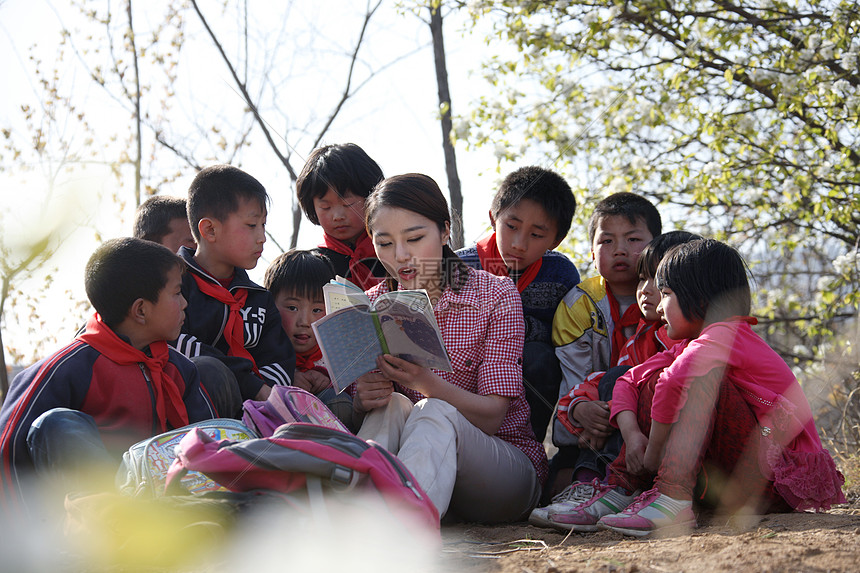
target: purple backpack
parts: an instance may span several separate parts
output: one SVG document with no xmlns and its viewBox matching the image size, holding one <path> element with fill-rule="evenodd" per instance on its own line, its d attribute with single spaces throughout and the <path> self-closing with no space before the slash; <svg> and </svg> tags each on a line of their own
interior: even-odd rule
<svg viewBox="0 0 860 573">
<path fill-rule="evenodd" d="M 176 458 L 167 475 L 168 492 L 189 471 L 200 472 L 231 491 L 242 492 L 260 489 L 300 495 L 321 489 L 323 499 L 326 493 L 340 495 L 378 492 L 389 510 L 409 524 L 439 534 L 439 515 L 434 505 L 399 459 L 376 443 L 364 440 L 341 430 L 306 423 L 289 423 L 278 428 L 272 436 L 236 442 L 225 440 L 216 441 L 204 432 L 193 430 L 184 437 L 175 450 Z"/>
<path fill-rule="evenodd" d="M 350 432 L 322 401 L 312 394 L 298 387 L 292 386 L 274 386 L 266 401 L 246 400 L 243 405 L 243 423 L 263 437 L 271 436 L 277 428 L 286 423 L 295 422 L 302 422 L 336 429 L 345 432 Z"/>
</svg>

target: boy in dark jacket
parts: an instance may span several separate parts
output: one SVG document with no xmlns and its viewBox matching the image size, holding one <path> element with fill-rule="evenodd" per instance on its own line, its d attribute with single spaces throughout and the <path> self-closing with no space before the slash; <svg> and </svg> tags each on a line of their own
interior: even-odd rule
<svg viewBox="0 0 860 573">
<path fill-rule="evenodd" d="M 181 246 L 179 254 L 188 265 L 188 271 L 183 278 L 182 293 L 188 301 L 186 319 L 179 337 L 172 345 L 188 357 L 214 356 L 226 364 L 235 378 L 242 399 L 266 400 L 273 385 L 291 385 L 296 361 L 294 350 L 282 326 L 278 309 L 272 296 L 265 288 L 251 281 L 246 271 L 255 267 L 263 251 L 268 198 L 265 188 L 253 177 L 239 169 L 228 165 L 216 165 L 200 170 L 189 188 L 187 204 L 189 221 L 197 244 L 196 251 Z M 236 416 L 239 412 L 222 412 L 226 416 Z"/>
<path fill-rule="evenodd" d="M 96 312 L 90 318 L 84 331 L 70 344 L 20 373 L 13 381 L 0 413 L 0 456 L 2 460 L 0 499 L 6 509 L 18 508 L 32 483 L 32 471 L 44 476 L 61 475 L 98 466 L 115 470 L 121 455 L 130 445 L 153 435 L 217 415 L 199 381 L 198 374 L 192 363 L 165 343 L 178 335 L 184 318 L 185 301 L 180 290 L 184 265 L 180 258 L 159 244 L 132 238 L 110 240 L 95 251 L 86 266 L 86 293 Z"/>
</svg>

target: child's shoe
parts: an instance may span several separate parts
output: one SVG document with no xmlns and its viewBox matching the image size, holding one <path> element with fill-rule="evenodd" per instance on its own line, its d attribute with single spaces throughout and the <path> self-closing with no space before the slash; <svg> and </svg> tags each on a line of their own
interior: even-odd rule
<svg viewBox="0 0 860 573">
<path fill-rule="evenodd" d="M 621 512 L 604 516 L 596 523 L 599 527 L 615 531 L 627 535 L 642 537 L 660 529 L 671 527 L 681 530 L 695 528 L 697 524 L 695 515 L 692 509 L 692 501 L 679 501 L 658 492 L 656 488 L 645 492 L 636 498 L 634 502 Z"/>
<path fill-rule="evenodd" d="M 553 523 L 549 520 L 548 515 L 550 511 L 559 511 L 576 506 L 589 500 L 592 496 L 594 492 L 594 487 L 592 483 L 582 482 L 574 482 L 552 498 L 551 503 L 544 507 L 534 509 L 530 514 L 528 520 L 530 524 L 540 527 L 554 527 Z"/>
<path fill-rule="evenodd" d="M 558 511 L 549 511 L 548 518 L 552 527 L 581 532 L 590 532 L 598 530 L 597 524 L 601 517 L 620 512 L 635 500 L 635 495 L 626 495 L 612 486 L 601 484 L 595 479 L 592 483 L 594 490 L 594 495 L 588 500 L 578 505 L 562 509 Z"/>
</svg>

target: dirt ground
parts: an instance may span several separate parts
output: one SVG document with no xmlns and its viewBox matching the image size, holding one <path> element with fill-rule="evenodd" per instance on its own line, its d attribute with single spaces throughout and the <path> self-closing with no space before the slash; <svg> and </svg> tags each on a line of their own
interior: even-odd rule
<svg viewBox="0 0 860 573">
<path fill-rule="evenodd" d="M 744 523 L 711 517 L 700 521 L 700 526 L 689 533 L 678 533 L 658 539 L 637 539 L 606 531 L 588 534 L 564 533 L 520 523 L 494 527 L 463 524 L 443 527 L 443 570 L 470 573 L 559 573 L 592 572 L 642 573 L 735 571 L 784 572 L 860 572 L 860 503 L 855 502 L 820 514 L 807 513 L 775 514 L 750 518 Z"/>
</svg>

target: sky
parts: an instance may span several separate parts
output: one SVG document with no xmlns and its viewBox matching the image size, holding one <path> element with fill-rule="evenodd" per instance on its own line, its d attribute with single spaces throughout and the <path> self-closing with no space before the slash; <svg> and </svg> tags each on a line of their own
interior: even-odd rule
<svg viewBox="0 0 860 573">
<path fill-rule="evenodd" d="M 83 265 L 98 241 L 130 234 L 134 207 L 130 189 L 120 189 L 108 170 L 96 163 L 59 171 L 56 187 L 48 191 L 42 172 L 57 167 L 49 162 L 28 173 L 0 172 L 0 215 L 5 246 L 33 239 L 33 230 L 66 224 L 64 244 L 55 258 L 56 269 L 44 300 L 9 315 L 4 328 L 4 343 L 27 349 L 37 340 L 62 343 L 73 335 L 83 310 L 72 306 L 72 300 L 83 300 Z M 367 29 L 356 70 L 356 87 L 371 69 L 378 70 L 344 106 L 321 143 L 357 142 L 379 163 L 386 175 L 409 172 L 427 173 L 447 192 L 435 77 L 429 27 L 414 15 L 399 12 L 393 0 L 384 0 Z M 285 13 L 269 12 L 276 3 L 248 1 L 251 25 L 278 24 L 283 34 L 281 44 L 250 45 L 250 84 L 256 85 L 253 69 L 267 69 L 266 78 L 278 104 L 262 114 L 277 137 L 287 135 L 282 147 L 302 159 L 312 150 L 313 135 L 343 89 L 344 57 L 354 43 L 365 3 L 344 0 L 296 0 Z M 5 84 L 0 93 L 0 127 L 24 133 L 22 105 L 37 105 L 38 93 L 31 53 L 51 64 L 60 38 L 60 21 L 71 27 L 76 20 L 67 0 L 0 0 L 0 69 Z M 243 105 L 228 71 L 193 13 L 188 15 L 180 67 L 170 105 L 204 124 Z M 486 43 L 482 31 L 471 28 L 463 15 L 454 13 L 445 19 L 445 38 L 453 113 L 466 112 L 469 103 L 490 89 L 480 76 L 480 61 L 503 47 Z M 504 174 L 520 165 L 502 165 L 500 173 L 492 149 L 467 150 L 461 142 L 457 147 L 457 159 L 464 197 L 463 222 L 466 245 L 472 243 L 488 231 L 487 210 L 496 185 Z M 263 182 L 272 197 L 267 228 L 283 248 L 289 247 L 291 192 L 288 175 L 254 128 L 251 148 L 242 155 L 241 167 Z M 70 56 L 60 64 L 61 79 L 97 135 L 129 122 L 129 114 L 95 85 L 77 60 Z M 241 50 L 230 37 L 242 15 L 233 1 L 223 13 L 218 2 L 199 2 L 232 58 Z M 178 178 L 158 193 L 183 196 L 195 171 L 177 163 Z M 318 243 L 321 231 L 304 220 L 298 246 L 309 249 Z M 259 282 L 266 266 L 281 251 L 270 241 L 257 268 L 248 273 Z M 148 7 L 134 18 L 139 33 L 152 25 Z M 24 288 L 25 292 L 45 284 L 40 273 Z M 81 135 L 71 127 L 63 136 L 81 143 Z M 170 125 L 173 135 L 182 141 L 183 125 Z M 113 11 L 122 13 L 124 3 L 113 2 Z M 300 134 L 304 125 L 310 126 L 309 134 Z M 125 198 L 123 204 L 116 204 L 115 195 Z M 212 150 L 198 149 L 201 157 Z"/>
</svg>

